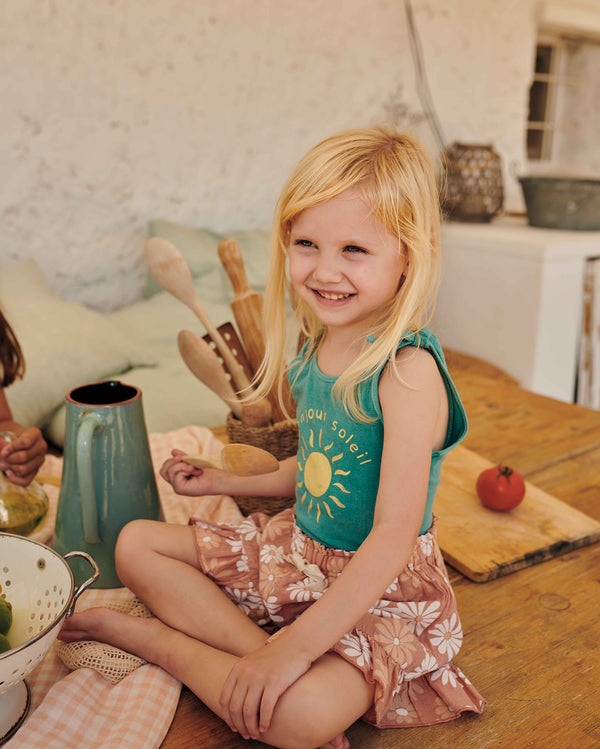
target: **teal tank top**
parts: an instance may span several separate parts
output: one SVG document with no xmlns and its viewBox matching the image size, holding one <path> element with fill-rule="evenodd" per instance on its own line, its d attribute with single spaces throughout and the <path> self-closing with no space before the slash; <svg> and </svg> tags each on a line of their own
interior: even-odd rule
<svg viewBox="0 0 600 749">
<path fill-rule="evenodd" d="M 375 376 L 360 386 L 360 402 L 368 415 L 376 419 L 370 423 L 357 422 L 348 415 L 339 401 L 331 395 L 336 378 L 324 375 L 318 367 L 316 354 L 303 364 L 306 345 L 291 365 L 289 375 L 296 404 L 299 429 L 295 512 L 297 524 L 303 532 L 327 547 L 353 551 L 359 547 L 372 528 L 378 485 L 383 442 L 383 420 L 378 394 L 378 382 L 384 367 Z M 429 351 L 436 361 L 447 391 L 449 408 L 447 435 L 443 449 L 432 452 L 426 506 L 419 534 L 424 534 L 432 526 L 434 497 L 440 480 L 441 465 L 447 453 L 464 438 L 468 428 L 466 413 L 448 371 L 440 344 L 430 330 L 424 328 L 417 333 L 407 333 L 397 347 L 418 346 Z"/>
</svg>

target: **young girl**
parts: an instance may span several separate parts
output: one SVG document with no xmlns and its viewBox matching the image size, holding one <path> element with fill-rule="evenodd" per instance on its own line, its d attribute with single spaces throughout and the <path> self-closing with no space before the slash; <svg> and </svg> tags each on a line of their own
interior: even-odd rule
<svg viewBox="0 0 600 749">
<path fill-rule="evenodd" d="M 270 518 L 256 513 L 237 526 L 215 526 L 193 518 L 188 528 L 138 520 L 124 528 L 115 551 L 120 577 L 157 616 L 153 619 L 136 619 L 103 609 L 88 610 L 66 621 L 62 639 L 102 639 L 161 665 L 190 688 L 236 732 L 281 747 L 348 747 L 343 731 L 361 716 L 380 727 L 424 725 L 453 719 L 466 710 L 481 712 L 485 702 L 451 660 L 461 646 L 462 632 L 453 595 L 437 543 L 432 506 L 444 455 L 465 436 L 466 416 L 447 371 L 439 344 L 425 327 L 436 290 L 439 248 L 438 196 L 432 167 L 420 144 L 390 128 L 349 130 L 321 142 L 300 161 L 283 192 L 276 211 L 269 283 L 264 306 L 268 351 L 256 397 L 261 397 L 286 371 L 285 291 L 288 284 L 307 343 L 289 369 L 300 432 L 298 456 L 282 461 L 276 473 L 244 479 L 215 469 L 191 469 L 177 449 L 160 471 L 180 495 L 231 494 L 296 497 L 295 507 Z"/>
<path fill-rule="evenodd" d="M 24 375 L 25 366 L 22 351 L 11 327 L 0 310 L 0 468 L 11 482 L 17 485 L 26 486 L 32 481 L 43 462 L 47 450 L 47 446 L 39 429 L 34 427 L 25 428 L 14 421 L 3 389 Z"/>
</svg>

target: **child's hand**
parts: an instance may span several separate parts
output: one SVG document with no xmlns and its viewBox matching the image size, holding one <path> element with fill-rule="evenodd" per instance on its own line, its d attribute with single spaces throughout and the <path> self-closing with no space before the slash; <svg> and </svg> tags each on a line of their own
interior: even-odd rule
<svg viewBox="0 0 600 749">
<path fill-rule="evenodd" d="M 167 460 L 160 469 L 160 475 L 173 486 L 176 493 L 186 496 L 198 496 L 218 493 L 215 481 L 215 474 L 222 473 L 216 469 L 210 468 L 196 468 L 180 459 L 187 453 L 175 448 L 172 452 L 173 457 Z"/>
<path fill-rule="evenodd" d="M 231 670 L 223 686 L 219 701 L 225 711 L 224 718 L 232 730 L 238 732 L 245 739 L 259 739 L 261 734 L 268 730 L 276 704 L 283 693 L 307 671 L 311 664 L 310 659 L 300 652 L 290 652 L 289 648 L 278 640 L 273 641 L 239 660 Z"/>
<path fill-rule="evenodd" d="M 0 470 L 4 471 L 8 479 L 16 485 L 27 486 L 34 478 L 42 464 L 47 450 L 47 445 L 40 430 L 34 427 L 23 429 L 11 442 L 0 438 Z"/>
</svg>

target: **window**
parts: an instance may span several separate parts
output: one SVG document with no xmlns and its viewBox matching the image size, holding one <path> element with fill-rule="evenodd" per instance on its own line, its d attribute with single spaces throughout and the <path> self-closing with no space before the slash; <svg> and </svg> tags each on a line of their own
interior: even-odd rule
<svg viewBox="0 0 600 749">
<path fill-rule="evenodd" d="M 562 72 L 563 52 L 563 46 L 558 39 L 547 38 L 539 40 L 536 50 L 535 69 L 529 97 L 529 111 L 527 127 L 527 152 L 529 161 L 548 161 L 552 159 L 554 135 L 557 128 L 556 117 L 561 89 L 565 82 Z"/>
<path fill-rule="evenodd" d="M 600 39 L 583 36 L 574 36 L 560 31 L 548 32 L 539 35 L 536 49 L 535 68 L 529 94 L 529 109 L 526 140 L 528 161 L 539 165 L 540 169 L 555 168 L 560 165 L 587 171 L 600 171 L 600 150 L 598 146 L 597 127 L 600 100 L 597 94 L 600 83 Z"/>
</svg>

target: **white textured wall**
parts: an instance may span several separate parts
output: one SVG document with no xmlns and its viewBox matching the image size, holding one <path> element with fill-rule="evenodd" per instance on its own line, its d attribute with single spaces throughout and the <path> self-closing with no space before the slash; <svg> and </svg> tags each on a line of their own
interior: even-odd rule
<svg viewBox="0 0 600 749">
<path fill-rule="evenodd" d="M 600 174 L 600 146 L 598 141 L 600 110 L 600 37 L 593 43 L 582 43 L 576 40 L 567 45 L 565 73 L 567 77 L 577 83 L 573 85 L 565 85 L 561 100 L 562 110 L 557 113 L 564 124 L 565 132 L 557 136 L 555 146 L 556 161 L 572 173 L 593 176 L 597 179 Z"/>
<path fill-rule="evenodd" d="M 313 142 L 338 129 L 394 117 L 402 124 L 415 121 L 421 110 L 416 94 L 403 3 L 395 0 L 77 0 L 0 0 L 0 79 L 3 87 L 0 114 L 0 210 L 2 225 L 0 265 L 32 255 L 60 294 L 100 309 L 112 309 L 138 297 L 144 270 L 141 257 L 147 219 L 161 217 L 220 230 L 269 226 L 275 198 L 292 164 Z M 524 126 L 535 41 L 533 0 L 413 0 L 432 92 L 447 140 L 493 142 L 506 164 L 524 160 Z M 519 186 L 507 178 L 508 204 L 520 204 Z M 415 130 L 431 147 L 436 146 L 430 131 L 422 121 Z"/>
</svg>

